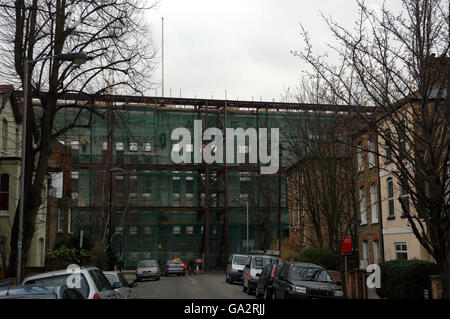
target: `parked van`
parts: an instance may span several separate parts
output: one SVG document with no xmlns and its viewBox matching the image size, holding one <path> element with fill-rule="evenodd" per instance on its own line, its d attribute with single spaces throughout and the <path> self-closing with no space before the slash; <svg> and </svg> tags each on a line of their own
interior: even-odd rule
<svg viewBox="0 0 450 319">
<path fill-rule="evenodd" d="M 226 280 L 230 285 L 234 282 L 242 282 L 243 280 L 243 275 L 245 263 L 247 259 L 250 256 L 246 255 L 238 254 L 234 254 L 229 257 L 226 269 Z"/>
</svg>

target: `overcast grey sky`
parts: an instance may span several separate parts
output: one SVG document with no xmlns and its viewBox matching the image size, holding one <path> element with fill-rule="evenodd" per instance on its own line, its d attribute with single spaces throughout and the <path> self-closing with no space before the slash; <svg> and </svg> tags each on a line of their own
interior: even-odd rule
<svg viewBox="0 0 450 319">
<path fill-rule="evenodd" d="M 299 35 L 301 22 L 310 32 L 314 49 L 318 51 L 326 50 L 326 43 L 331 41 L 330 34 L 320 14 L 332 15 L 334 19 L 347 26 L 351 26 L 357 16 L 356 0 L 202 0 L 162 0 L 157 8 L 148 12 L 148 18 L 152 26 L 156 46 L 161 49 L 161 17 L 164 17 L 165 96 L 169 96 L 171 90 L 174 97 L 181 95 L 185 97 L 212 98 L 223 98 L 227 89 L 228 99 L 251 100 L 259 100 L 261 96 L 263 101 L 279 100 L 284 88 L 295 86 L 306 66 L 297 58 L 292 55 L 289 51 L 302 49 L 303 44 Z M 381 5 L 381 0 L 366 0 L 374 8 Z M 155 74 L 154 81 L 161 82 L 161 71 L 160 66 Z M 398 7 L 398 0 L 388 0 L 389 4 L 396 2 Z M 161 96 L 161 86 L 157 93 Z"/>
</svg>

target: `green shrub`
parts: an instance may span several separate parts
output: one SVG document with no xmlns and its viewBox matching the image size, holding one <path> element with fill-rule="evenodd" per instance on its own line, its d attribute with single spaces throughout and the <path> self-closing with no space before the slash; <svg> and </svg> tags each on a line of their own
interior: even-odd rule
<svg viewBox="0 0 450 319">
<path fill-rule="evenodd" d="M 68 248 L 67 246 L 63 245 L 58 248 L 53 250 L 49 250 L 47 253 L 46 258 L 46 260 L 52 261 L 50 260 L 60 260 L 65 261 L 72 262 L 76 263 L 78 259 L 78 250 L 75 248 Z M 81 256 L 89 256 L 89 252 L 85 250 L 81 250 Z"/>
<path fill-rule="evenodd" d="M 381 288 L 377 288 L 377 293 L 381 298 L 398 299 L 424 299 L 424 289 L 431 289 L 431 284 L 430 275 L 437 274 L 438 272 L 437 264 L 420 260 L 395 260 L 386 262 L 380 264 L 381 272 Z"/>
<path fill-rule="evenodd" d="M 321 266 L 327 269 L 332 270 L 337 270 L 339 262 L 337 257 L 331 250 L 324 248 L 308 248 L 301 253 L 298 259 L 298 261 L 302 262 L 313 263 Z"/>
</svg>

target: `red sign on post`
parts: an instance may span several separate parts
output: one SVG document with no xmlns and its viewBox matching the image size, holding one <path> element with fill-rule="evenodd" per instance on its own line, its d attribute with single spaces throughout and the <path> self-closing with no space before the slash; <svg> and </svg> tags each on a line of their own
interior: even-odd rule
<svg viewBox="0 0 450 319">
<path fill-rule="evenodd" d="M 341 249 L 341 254 L 344 255 L 352 255 L 352 241 L 351 237 L 347 237 L 343 239 Z"/>
</svg>

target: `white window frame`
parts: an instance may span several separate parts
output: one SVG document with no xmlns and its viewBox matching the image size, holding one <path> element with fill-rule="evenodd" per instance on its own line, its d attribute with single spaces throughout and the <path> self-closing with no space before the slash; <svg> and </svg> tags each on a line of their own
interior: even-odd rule
<svg viewBox="0 0 450 319">
<path fill-rule="evenodd" d="M 371 210 L 371 218 L 372 224 L 378 223 L 379 220 L 378 215 L 378 204 L 377 196 L 378 194 L 377 189 L 377 185 L 375 184 L 371 184 L 370 186 L 370 190 Z"/>
<path fill-rule="evenodd" d="M 124 143 L 122 142 L 116 142 L 116 151 L 124 151 Z"/>
<path fill-rule="evenodd" d="M 364 157 L 363 146 L 362 142 L 358 144 L 357 149 L 357 154 L 358 168 L 358 172 L 360 172 L 364 171 Z"/>
<path fill-rule="evenodd" d="M 144 152 L 152 152 L 152 143 L 146 142 L 143 146 Z"/>
<path fill-rule="evenodd" d="M 366 196 L 366 192 L 365 187 L 363 187 L 359 189 L 360 208 L 361 225 L 366 225 L 367 223 L 367 211 Z"/>
<path fill-rule="evenodd" d="M 72 142 L 71 140 L 71 149 L 74 150 L 79 150 L 80 144 L 81 143 L 77 140 L 73 140 Z"/>
<path fill-rule="evenodd" d="M 173 234 L 181 234 L 181 226 L 173 226 Z"/>
<path fill-rule="evenodd" d="M 368 143 L 369 149 L 368 157 L 369 163 L 369 168 L 371 168 L 375 167 L 376 163 L 375 150 L 375 143 L 373 139 L 369 139 Z"/>
<path fill-rule="evenodd" d="M 190 235 L 194 234 L 194 226 L 190 225 L 188 226 L 186 226 L 186 234 Z"/>
<path fill-rule="evenodd" d="M 129 148 L 130 152 L 137 152 L 138 150 L 138 143 L 134 142 L 132 142 L 129 144 Z"/>
<path fill-rule="evenodd" d="M 378 264 L 380 260 L 379 253 L 379 242 L 376 240 L 374 240 L 373 243 L 373 258 L 374 258 L 373 262 L 374 264 Z"/>
<path fill-rule="evenodd" d="M 407 244 L 406 242 L 398 242 L 394 243 L 395 246 L 396 260 L 399 260 L 398 256 L 399 252 L 401 254 L 406 254 L 406 260 L 408 259 L 408 255 Z M 399 244 L 401 247 L 401 249 L 399 251 L 397 247 Z"/>
</svg>

